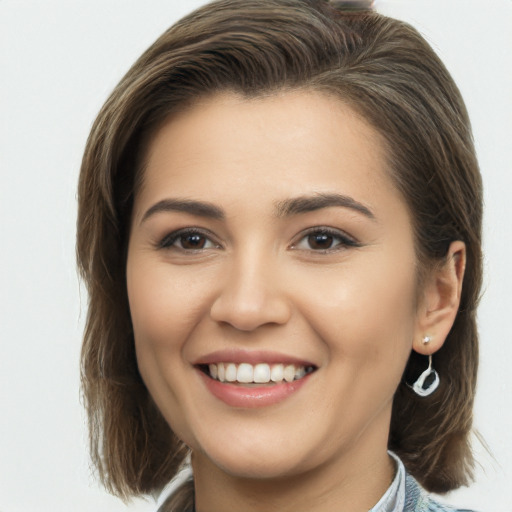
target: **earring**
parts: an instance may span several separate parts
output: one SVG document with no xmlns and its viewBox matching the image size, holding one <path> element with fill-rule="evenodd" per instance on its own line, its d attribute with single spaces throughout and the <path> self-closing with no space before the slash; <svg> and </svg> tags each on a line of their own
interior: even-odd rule
<svg viewBox="0 0 512 512">
<path fill-rule="evenodd" d="M 440 383 L 440 379 L 438 374 L 432 367 L 432 356 L 430 353 L 429 358 L 429 366 L 419 377 L 412 385 L 407 384 L 417 395 L 421 397 L 425 397 L 431 395 L 438 387 Z"/>
</svg>

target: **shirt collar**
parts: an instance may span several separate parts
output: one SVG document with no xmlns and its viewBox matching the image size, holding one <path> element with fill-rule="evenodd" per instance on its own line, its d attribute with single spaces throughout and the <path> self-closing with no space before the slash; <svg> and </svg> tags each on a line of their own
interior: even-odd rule
<svg viewBox="0 0 512 512">
<path fill-rule="evenodd" d="M 404 465 L 398 457 L 393 452 L 388 452 L 394 461 L 396 468 L 395 476 L 390 486 L 379 501 L 369 512 L 403 512 L 405 501 L 405 489 L 406 473 Z"/>
</svg>

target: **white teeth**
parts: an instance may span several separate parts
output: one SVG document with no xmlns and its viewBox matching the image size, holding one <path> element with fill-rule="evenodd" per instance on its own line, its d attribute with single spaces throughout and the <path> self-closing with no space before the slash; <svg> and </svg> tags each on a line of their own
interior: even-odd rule
<svg viewBox="0 0 512 512">
<path fill-rule="evenodd" d="M 254 373 L 252 365 L 244 363 L 243 363 L 238 366 L 237 374 L 237 378 L 236 380 L 241 383 L 248 383 L 253 382 L 253 375 Z"/>
<path fill-rule="evenodd" d="M 242 363 L 238 364 L 232 363 L 210 363 L 208 367 L 210 377 L 221 382 L 236 382 L 246 384 L 256 383 L 258 384 L 289 382 L 300 379 L 312 371 L 312 367 L 278 364 L 270 365 L 266 363 L 261 363 L 254 365 L 247 363 Z"/>
<path fill-rule="evenodd" d="M 284 366 L 281 364 L 277 364 L 272 367 L 271 374 L 271 380 L 274 382 L 281 382 L 284 378 Z"/>
<path fill-rule="evenodd" d="M 299 367 L 295 368 L 295 374 L 294 376 L 296 380 L 297 380 L 305 376 L 306 375 L 306 371 L 305 367 Z"/>
<path fill-rule="evenodd" d="M 218 376 L 218 380 L 221 382 L 225 382 L 226 378 L 225 377 L 225 367 L 223 363 L 219 363 L 217 366 Z"/>
<path fill-rule="evenodd" d="M 225 377 L 226 381 L 231 382 L 235 382 L 237 379 L 237 368 L 236 364 L 232 363 L 228 363 L 226 367 L 225 372 Z"/>
<path fill-rule="evenodd" d="M 264 363 L 260 363 L 262 364 L 257 364 L 254 368 L 254 383 L 266 383 L 270 382 L 271 371 L 269 365 Z"/>
<path fill-rule="evenodd" d="M 292 382 L 295 378 L 295 366 L 293 365 L 287 365 L 284 369 L 284 379 L 288 382 Z"/>
</svg>

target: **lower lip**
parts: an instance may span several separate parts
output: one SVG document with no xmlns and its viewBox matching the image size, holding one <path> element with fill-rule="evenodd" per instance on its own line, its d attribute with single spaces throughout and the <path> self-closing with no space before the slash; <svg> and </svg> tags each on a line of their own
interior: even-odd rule
<svg viewBox="0 0 512 512">
<path fill-rule="evenodd" d="M 247 387 L 230 383 L 222 382 L 213 379 L 200 371 L 199 372 L 206 386 L 210 393 L 231 407 L 248 408 L 253 408 L 264 407 L 276 404 L 284 400 L 297 392 L 308 380 L 311 374 L 306 375 L 300 379 L 290 382 L 285 382 L 268 386 L 254 387 Z"/>
</svg>

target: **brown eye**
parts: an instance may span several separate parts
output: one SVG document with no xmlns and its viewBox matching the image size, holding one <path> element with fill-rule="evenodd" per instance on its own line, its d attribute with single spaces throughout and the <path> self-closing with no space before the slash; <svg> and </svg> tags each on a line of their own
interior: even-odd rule
<svg viewBox="0 0 512 512">
<path fill-rule="evenodd" d="M 192 250 L 196 249 L 203 249 L 206 245 L 207 241 L 206 237 L 202 235 L 197 233 L 191 234 L 185 234 L 179 237 L 179 245 L 181 245 L 181 248 L 186 249 Z"/>
<path fill-rule="evenodd" d="M 310 234 L 307 238 L 308 243 L 310 248 L 317 250 L 324 250 L 329 249 L 333 246 L 334 238 L 333 236 L 327 233 L 313 233 L 315 234 Z"/>
<path fill-rule="evenodd" d="M 158 247 L 161 249 L 175 249 L 183 251 L 199 251 L 220 247 L 213 242 L 209 236 L 198 231 L 186 229 L 169 234 L 159 242 Z"/>
<path fill-rule="evenodd" d="M 306 232 L 298 242 L 292 245 L 292 248 L 298 250 L 304 250 L 322 253 L 331 252 L 350 248 L 351 247 L 360 247 L 360 243 L 342 231 L 331 228 L 323 227 L 313 228 Z"/>
</svg>

